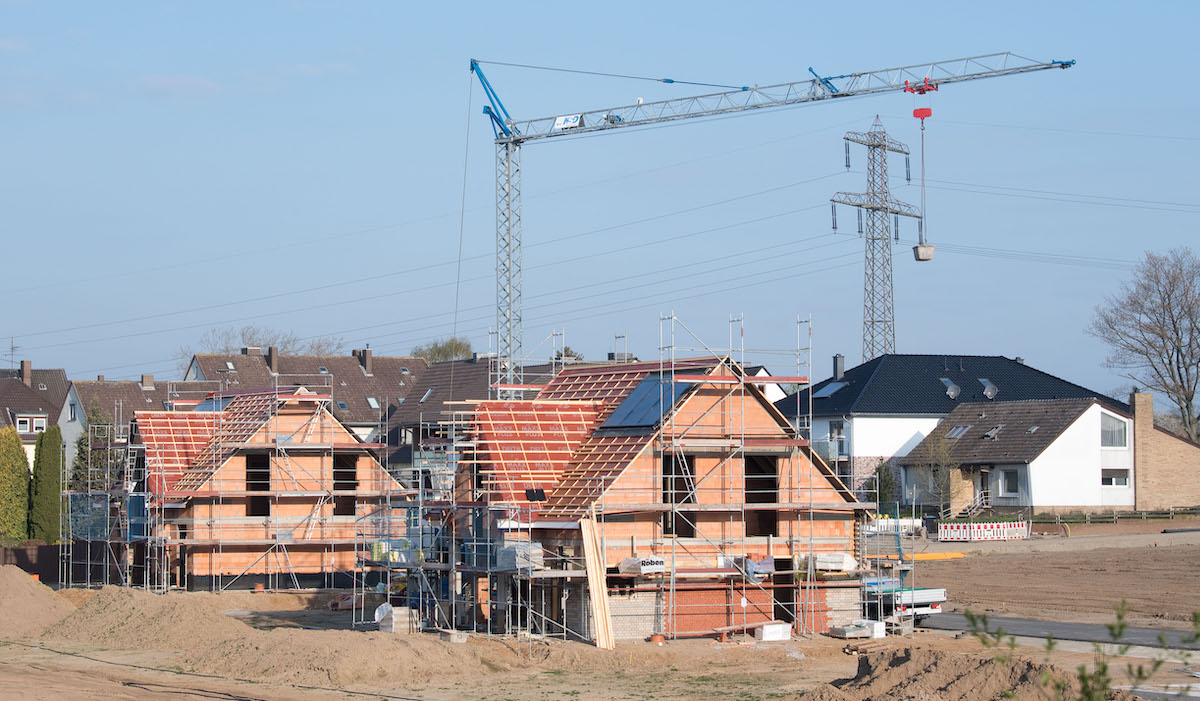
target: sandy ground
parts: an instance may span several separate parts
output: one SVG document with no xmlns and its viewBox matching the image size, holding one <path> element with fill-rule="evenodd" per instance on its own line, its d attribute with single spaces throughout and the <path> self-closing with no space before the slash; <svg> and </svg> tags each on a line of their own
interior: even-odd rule
<svg viewBox="0 0 1200 701">
<path fill-rule="evenodd" d="M 945 587 L 948 591 L 948 608 L 989 614 L 1092 623 L 1112 621 L 1114 608 L 1124 599 L 1129 607 L 1128 623 L 1153 627 L 1187 628 L 1195 611 L 1200 611 L 1200 539 L 1191 544 L 1153 546 L 1142 542 L 1130 547 L 1101 547 L 1073 550 L 1043 550 L 1034 548 L 1036 541 L 1029 541 L 1029 551 L 968 555 L 965 559 L 918 563 L 916 574 L 918 586 Z M 1118 543 L 1147 536 L 1128 535 L 1095 539 Z M 1077 538 L 1058 539 L 1064 547 Z"/>
<path fill-rule="evenodd" d="M 1037 647 L 1017 649 L 1020 660 L 1000 664 L 973 638 L 921 632 L 909 639 L 888 639 L 885 647 L 860 658 L 843 653 L 845 642 L 824 637 L 769 644 L 717 644 L 711 640 L 672 641 L 661 647 L 642 642 L 621 642 L 613 653 L 567 641 L 516 642 L 475 636 L 465 645 L 445 644 L 430 635 L 387 634 L 351 628 L 349 613 L 327 611 L 328 594 L 176 594 L 161 596 L 123 589 L 57 592 L 27 582 L 17 568 L 0 568 L 0 619 L 11 624 L 0 629 L 0 669 L 0 698 L 314 700 L 351 698 L 514 701 L 675 698 L 792 699 L 815 689 L 815 699 L 837 700 L 1006 698 L 1004 688 L 1021 689 L 1016 698 L 1048 698 L 1037 679 L 1048 669 L 1068 682 L 1075 667 L 1093 662 L 1085 646 L 1066 646 L 1049 654 Z M 1200 605 L 1195 569 L 1200 562 L 1200 534 L 1175 534 L 1154 544 L 1160 532 L 1130 532 L 1136 525 L 1119 524 L 1121 532 L 1042 538 L 1004 545 L 1006 550 L 917 565 L 917 584 L 949 588 L 950 607 L 987 613 L 1086 622 L 1109 622 L 1113 604 L 1126 598 L 1132 624 L 1179 628 Z M 1173 662 L 1157 672 L 1156 682 L 1200 682 L 1177 671 Z"/>
<path fill-rule="evenodd" d="M 653 650 L 661 662 L 650 666 L 637 664 L 637 658 L 651 649 L 648 643 L 622 643 L 611 653 L 596 652 L 626 664 L 602 672 L 585 665 L 542 664 L 518 671 L 487 671 L 468 676 L 448 676 L 427 684 L 399 685 L 380 680 L 352 685 L 353 696 L 338 690 L 305 689 L 283 683 L 259 683 L 185 674 L 186 668 L 172 662 L 174 655 L 106 650 L 69 650 L 57 645 L 58 652 L 0 643 L 0 699 L 224 699 L 233 701 L 326 700 L 366 696 L 377 699 L 399 699 L 513 701 L 676 698 L 687 699 L 724 697 L 744 700 L 793 698 L 831 681 L 843 682 L 856 676 L 859 658 L 842 653 L 846 641 L 818 638 L 789 643 L 758 645 L 717 645 L 704 640 L 678 641 Z M 972 638 L 958 640 L 931 634 L 919 634 L 910 640 L 890 639 L 884 649 L 903 650 L 909 647 L 957 656 L 966 654 L 969 668 L 995 655 Z M 1056 652 L 1049 656 L 1039 648 L 1017 648 L 1016 654 L 1036 663 L 1047 659 L 1064 671 L 1092 661 L 1092 655 L 1078 652 Z M 1157 683 L 1185 683 L 1194 679 L 1170 670 L 1170 664 L 1154 677 Z M 892 698 L 884 695 L 850 695 L 846 698 Z M 585 647 L 576 643 L 558 643 L 565 647 Z M 950 698 L 940 694 L 923 698 Z"/>
</svg>

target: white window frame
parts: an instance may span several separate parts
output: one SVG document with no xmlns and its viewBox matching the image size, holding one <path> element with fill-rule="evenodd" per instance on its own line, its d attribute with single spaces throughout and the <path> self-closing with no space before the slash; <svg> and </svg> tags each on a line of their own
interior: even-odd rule
<svg viewBox="0 0 1200 701">
<path fill-rule="evenodd" d="M 1128 421 L 1122 417 L 1106 412 L 1101 411 L 1101 430 L 1100 443 L 1102 450 L 1127 450 L 1129 446 L 1130 427 Z M 1123 433 L 1124 443 L 1121 445 L 1104 445 L 1105 438 L 1104 421 L 1106 417 L 1113 420 L 1120 422 L 1124 429 Z"/>
<path fill-rule="evenodd" d="M 18 433 L 30 433 L 31 421 L 29 417 L 17 417 L 16 422 L 16 426 Z"/>
<path fill-rule="evenodd" d="M 1128 488 L 1130 485 L 1130 470 L 1123 468 L 1105 468 L 1101 470 L 1101 486 L 1109 488 Z M 1123 484 L 1111 483 L 1105 483 L 1106 478 L 1112 480 L 1121 479 L 1125 482 Z M 1105 476 L 1105 472 L 1112 473 L 1114 472 L 1123 473 L 1121 477 L 1111 476 Z"/>
<path fill-rule="evenodd" d="M 999 472 L 998 496 L 1003 497 L 1019 497 L 1020 493 L 1020 471 L 1012 468 L 1004 468 L 997 471 Z M 1007 478 L 1009 474 L 1015 475 L 1017 486 L 1016 490 L 1010 492 L 1007 489 Z"/>
<path fill-rule="evenodd" d="M 373 410 L 377 410 L 380 408 L 380 404 L 377 398 L 373 396 L 366 397 L 366 401 L 369 407 Z"/>
<path fill-rule="evenodd" d="M 33 432 L 45 432 L 47 425 L 47 419 L 43 417 L 35 417 L 33 420 Z"/>
</svg>

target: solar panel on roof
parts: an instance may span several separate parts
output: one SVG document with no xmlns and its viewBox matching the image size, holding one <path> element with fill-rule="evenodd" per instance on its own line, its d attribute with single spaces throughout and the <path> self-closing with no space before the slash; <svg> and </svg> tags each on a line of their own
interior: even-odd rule
<svg viewBox="0 0 1200 701">
<path fill-rule="evenodd" d="M 193 411 L 200 412 L 214 412 L 221 411 L 235 398 L 232 396 L 224 397 L 209 397 L 199 403 L 194 407 Z"/>
<path fill-rule="evenodd" d="M 692 387 L 693 383 L 673 382 L 660 374 L 654 373 L 645 377 L 621 403 L 601 426 L 601 428 L 624 428 L 655 426 L 662 417 L 664 399 L 672 408 L 683 393 Z"/>
<path fill-rule="evenodd" d="M 817 390 L 812 394 L 812 398 L 815 399 L 827 398 L 841 389 L 848 386 L 849 382 L 832 382 Z"/>
</svg>

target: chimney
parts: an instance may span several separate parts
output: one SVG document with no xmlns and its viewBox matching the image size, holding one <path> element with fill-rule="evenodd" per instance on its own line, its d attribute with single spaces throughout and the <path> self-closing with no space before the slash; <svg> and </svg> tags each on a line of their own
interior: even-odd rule
<svg viewBox="0 0 1200 701">
<path fill-rule="evenodd" d="M 105 380 L 105 376 L 101 374 L 97 376 L 97 381 L 100 382 L 104 382 Z"/>
<path fill-rule="evenodd" d="M 141 379 L 140 385 L 143 390 L 154 390 L 154 379 L 152 374 L 142 374 Z"/>
<path fill-rule="evenodd" d="M 267 352 L 266 357 L 266 361 L 268 369 L 272 374 L 279 374 L 279 355 L 277 346 L 269 346 Z"/>
<path fill-rule="evenodd" d="M 372 350 L 368 348 L 357 351 L 357 355 L 364 372 L 368 375 L 373 375 L 373 367 Z"/>
<path fill-rule="evenodd" d="M 842 380 L 844 376 L 844 356 L 841 354 L 835 354 L 833 357 L 833 380 L 838 381 Z"/>
<path fill-rule="evenodd" d="M 241 348 L 241 354 L 249 356 L 258 355 L 262 355 L 262 348 L 255 346 L 249 346 Z"/>
<path fill-rule="evenodd" d="M 27 360 L 22 360 L 20 363 L 20 371 L 21 381 L 28 387 L 32 387 L 32 372 L 31 361 Z"/>
</svg>

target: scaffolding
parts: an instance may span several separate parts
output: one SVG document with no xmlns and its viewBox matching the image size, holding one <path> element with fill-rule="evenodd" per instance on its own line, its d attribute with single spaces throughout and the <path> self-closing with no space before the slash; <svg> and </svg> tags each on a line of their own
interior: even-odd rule
<svg viewBox="0 0 1200 701">
<path fill-rule="evenodd" d="M 330 411 L 333 376 L 317 377 L 277 376 L 272 387 L 239 391 L 223 390 L 158 411 L 138 412 L 132 433 L 120 425 L 89 427 L 88 471 L 83 482 L 72 484 L 64 500 L 62 565 L 67 586 L 125 585 L 153 590 L 255 588 L 271 589 L 350 588 L 354 574 L 355 519 L 360 503 L 385 504 L 398 486 L 388 475 L 385 444 L 365 442 L 339 423 Z M 373 436 L 385 435 L 385 418 L 381 410 Z"/>
<path fill-rule="evenodd" d="M 405 612 L 413 630 L 456 629 L 533 638 L 568 637 L 601 641 L 602 623 L 590 609 L 594 588 L 586 582 L 597 569 L 622 637 L 709 635 L 719 629 L 748 631 L 766 621 L 784 621 L 801 635 L 827 629 L 833 608 L 828 590 L 848 589 L 844 618 L 861 618 L 860 572 L 824 573 L 814 568 L 815 553 L 855 552 L 856 514 L 873 505 L 847 501 L 848 491 L 818 471 L 807 441 L 765 400 L 764 387 L 782 383 L 808 387 L 811 367 L 811 332 L 807 320 L 798 320 L 796 348 L 775 351 L 745 347 L 742 317 L 731 318 L 729 348 L 705 346 L 674 314 L 662 318 L 659 361 L 568 369 L 544 386 L 498 387 L 537 393 L 535 400 L 497 399 L 454 403 L 439 424 L 440 441 L 415 450 L 412 468 L 400 480 L 411 495 L 360 517 L 359 578 L 374 570 L 385 578 L 374 590 Z M 795 377 L 752 376 L 744 370 L 746 354 L 786 356 L 796 367 Z M 598 563 L 588 561 L 582 524 L 594 520 L 599 534 Z M 365 604 L 356 622 L 373 623 Z"/>
</svg>

